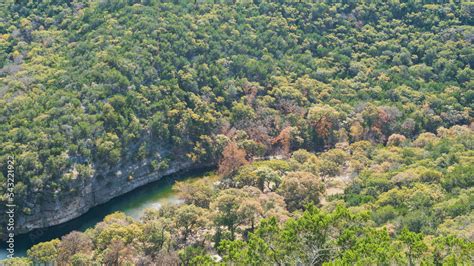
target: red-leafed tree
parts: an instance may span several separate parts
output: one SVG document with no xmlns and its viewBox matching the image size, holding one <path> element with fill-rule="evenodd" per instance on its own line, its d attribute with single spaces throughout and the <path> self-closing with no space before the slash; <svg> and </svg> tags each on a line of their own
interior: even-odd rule
<svg viewBox="0 0 474 266">
<path fill-rule="evenodd" d="M 230 142 L 224 149 L 222 154 L 222 158 L 220 162 L 218 171 L 220 175 L 225 177 L 234 174 L 238 169 L 241 166 L 248 163 L 246 159 L 246 153 L 244 149 L 239 148 L 235 142 Z"/>
<path fill-rule="evenodd" d="M 289 127 L 286 127 L 281 131 L 279 135 L 272 139 L 272 145 L 278 145 L 280 153 L 284 156 L 288 156 L 290 151 L 291 145 L 291 135 L 292 127 L 287 126 Z"/>
</svg>

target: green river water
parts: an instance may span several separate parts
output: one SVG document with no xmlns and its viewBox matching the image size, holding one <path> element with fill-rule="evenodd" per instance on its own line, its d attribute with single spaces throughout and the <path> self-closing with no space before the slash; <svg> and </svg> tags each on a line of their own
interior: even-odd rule
<svg viewBox="0 0 474 266">
<path fill-rule="evenodd" d="M 15 257 L 26 256 L 26 251 L 34 244 L 58 238 L 74 230 L 80 231 L 84 231 L 88 228 L 94 227 L 98 222 L 102 221 L 105 216 L 114 212 L 120 211 L 136 219 L 140 218 L 148 208 L 159 208 L 164 204 L 176 204 L 181 202 L 173 191 L 173 185 L 176 180 L 190 180 L 198 178 L 206 174 L 202 173 L 198 174 L 191 174 L 170 176 L 136 189 L 128 193 L 113 199 L 106 203 L 93 208 L 83 215 L 66 223 L 48 228 L 35 230 L 27 234 L 19 235 L 15 237 Z M 0 259 L 5 259 L 7 254 L 5 243 L 1 242 Z"/>
</svg>

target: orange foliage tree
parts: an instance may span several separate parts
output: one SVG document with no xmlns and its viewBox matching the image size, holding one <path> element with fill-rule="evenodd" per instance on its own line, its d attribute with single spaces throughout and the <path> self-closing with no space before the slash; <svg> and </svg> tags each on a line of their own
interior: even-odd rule
<svg viewBox="0 0 474 266">
<path fill-rule="evenodd" d="M 235 142 L 230 142 L 224 149 L 222 154 L 222 158 L 219 164 L 218 172 L 222 176 L 229 176 L 235 173 L 238 169 L 241 166 L 248 163 L 246 159 L 246 153 L 244 149 L 239 148 Z"/>
</svg>

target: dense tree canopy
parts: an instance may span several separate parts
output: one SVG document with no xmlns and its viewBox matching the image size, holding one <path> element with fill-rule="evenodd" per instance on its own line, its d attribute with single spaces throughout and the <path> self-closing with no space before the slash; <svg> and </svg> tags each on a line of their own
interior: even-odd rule
<svg viewBox="0 0 474 266">
<path fill-rule="evenodd" d="M 17 176 L 14 195 L 19 215 L 26 215 L 45 198 L 77 197 L 72 182 L 88 184 L 100 174 L 122 165 L 139 164 L 150 172 L 167 170 L 176 161 L 219 166 L 217 182 L 180 183 L 176 188 L 185 204 L 150 211 L 138 222 L 122 214 L 112 214 L 94 228 L 35 246 L 28 251 L 28 259 L 38 263 L 58 260 L 64 263 L 146 264 L 153 261 L 159 264 L 211 264 L 218 253 L 225 263 L 246 264 L 382 264 L 455 263 L 473 260 L 473 153 L 472 112 L 474 96 L 473 69 L 474 4 L 468 3 L 427 4 L 421 2 L 305 3 L 298 1 L 228 1 L 236 3 L 209 3 L 218 1 L 161 1 L 155 0 L 85 1 L 7 1 L 0 4 L 0 186 L 6 190 L 6 156 L 15 155 Z M 105 176 L 113 186 L 115 175 Z M 2 207 L 8 199 L 2 194 Z"/>
<path fill-rule="evenodd" d="M 200 265 L 218 263 L 245 265 L 280 265 L 300 263 L 304 265 L 369 265 L 376 264 L 419 265 L 464 264 L 474 257 L 473 200 L 472 177 L 474 173 L 472 169 L 474 134 L 468 126 L 455 126 L 449 129 L 440 128 L 437 134 L 421 136 L 400 146 L 372 144 L 362 141 L 316 154 L 303 150 L 294 151 L 289 159 L 255 161 L 240 167 L 233 174 L 221 176 L 211 174 L 199 179 L 179 182 L 175 187 L 184 203 L 148 210 L 139 222 L 121 213 L 110 214 L 103 221 L 84 233 L 73 232 L 58 239 L 36 245 L 29 250 L 27 260 L 38 262 L 56 261 L 67 264 L 76 260 L 91 263 L 143 263 Z M 339 176 L 321 178 L 319 159 L 344 157 L 345 166 Z M 270 177 L 263 187 L 259 181 L 263 177 Z M 339 183 L 349 177 L 351 183 Z M 243 181 L 243 175 L 250 176 Z"/>
<path fill-rule="evenodd" d="M 272 154 L 283 147 L 321 150 L 342 140 L 357 141 L 362 139 L 383 142 L 395 133 L 411 138 L 425 131 L 434 132 L 438 127 L 469 123 L 472 115 L 472 4 L 423 5 L 419 3 L 313 4 L 304 3 L 216 4 L 177 4 L 154 1 L 130 1 L 18 2 L 8 1 L 2 5 L 0 66 L 1 108 L 0 157 L 15 153 L 21 173 L 17 188 L 18 199 L 54 191 L 68 193 L 68 180 L 93 176 L 97 166 L 110 167 L 123 162 L 149 158 L 153 169 L 165 169 L 175 157 L 197 161 L 216 160 L 225 143 L 215 141 L 218 133 L 238 139 L 238 144 L 250 155 Z M 292 129 L 275 140 L 287 126 Z"/>
</svg>

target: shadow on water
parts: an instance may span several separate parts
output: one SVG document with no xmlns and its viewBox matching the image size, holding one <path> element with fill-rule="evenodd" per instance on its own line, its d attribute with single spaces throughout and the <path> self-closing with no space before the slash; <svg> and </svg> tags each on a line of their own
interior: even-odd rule
<svg viewBox="0 0 474 266">
<path fill-rule="evenodd" d="M 105 203 L 92 208 L 86 213 L 68 222 L 47 228 L 34 230 L 28 233 L 15 236 L 15 257 L 26 256 L 26 251 L 34 245 L 38 243 L 58 238 L 73 231 L 84 231 L 89 228 L 93 227 L 102 220 L 106 216 L 114 212 L 120 211 L 136 219 L 140 218 L 146 209 L 151 208 L 159 208 L 165 203 L 175 204 L 181 202 L 171 188 L 176 181 L 199 178 L 209 172 L 213 168 L 204 168 L 188 172 L 184 172 L 164 177 L 158 181 L 145 185 L 125 194 L 112 199 Z M 6 244 L 3 240 L 0 246 L 0 260 L 7 257 Z"/>
</svg>

